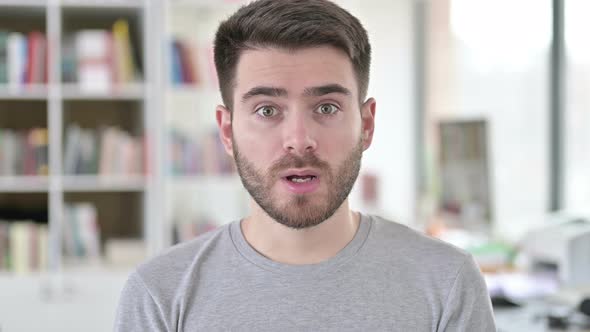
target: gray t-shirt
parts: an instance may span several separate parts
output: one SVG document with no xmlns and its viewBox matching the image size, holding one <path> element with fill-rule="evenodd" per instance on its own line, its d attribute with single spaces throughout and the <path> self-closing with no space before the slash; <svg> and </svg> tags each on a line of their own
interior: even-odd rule
<svg viewBox="0 0 590 332">
<path fill-rule="evenodd" d="M 236 221 L 182 244 L 173 247 L 139 267 L 128 279 L 121 296 L 114 331 L 388 331 L 495 331 L 490 299 L 483 279 L 471 255 L 450 245 L 423 235 L 405 226 L 373 216 L 362 215 L 360 226 L 352 241 L 335 256 L 321 263 L 308 265 L 291 265 L 275 262 L 260 254 L 247 243 L 241 231 L 240 222 Z"/>
</svg>

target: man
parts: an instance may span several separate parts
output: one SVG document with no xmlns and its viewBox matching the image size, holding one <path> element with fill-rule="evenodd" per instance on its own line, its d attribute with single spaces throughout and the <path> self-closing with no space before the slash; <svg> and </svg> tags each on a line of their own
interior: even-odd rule
<svg viewBox="0 0 590 332">
<path fill-rule="evenodd" d="M 215 331 L 219 330 L 268 331 L 292 330 L 303 331 L 495 331 L 490 302 L 483 279 L 470 255 L 399 224 L 351 211 L 347 199 L 359 172 L 362 154 L 372 143 L 376 105 L 374 98 L 365 99 L 369 79 L 370 47 L 366 32 L 357 19 L 336 5 L 325 0 L 260 0 L 243 7 L 219 26 L 215 41 L 215 59 L 224 106 L 217 106 L 216 114 L 221 139 L 228 153 L 233 155 L 243 184 L 251 196 L 251 211 L 249 216 L 170 249 L 137 269 L 130 277 L 122 294 L 115 326 L 118 331 Z"/>
</svg>

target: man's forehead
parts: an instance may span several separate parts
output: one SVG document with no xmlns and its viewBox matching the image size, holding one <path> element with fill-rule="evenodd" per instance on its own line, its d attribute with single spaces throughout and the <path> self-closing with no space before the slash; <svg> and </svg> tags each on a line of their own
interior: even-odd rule
<svg viewBox="0 0 590 332">
<path fill-rule="evenodd" d="M 320 90 L 334 90 L 334 92 L 344 92 L 351 93 L 356 87 L 356 79 L 351 61 L 344 52 L 332 47 L 320 47 L 292 50 L 273 48 L 268 48 L 245 50 L 241 55 L 236 69 L 235 84 L 235 91 L 242 93 L 258 87 L 262 87 L 275 89 L 273 95 L 281 95 L 300 94 L 309 96 L 318 95 Z M 337 85 L 341 89 L 334 89 Z"/>
</svg>

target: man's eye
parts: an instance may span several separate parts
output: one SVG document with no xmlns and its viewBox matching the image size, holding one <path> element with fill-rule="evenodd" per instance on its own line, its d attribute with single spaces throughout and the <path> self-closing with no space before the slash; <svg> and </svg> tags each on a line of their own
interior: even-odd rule
<svg viewBox="0 0 590 332">
<path fill-rule="evenodd" d="M 339 110 L 338 107 L 332 104 L 323 104 L 319 106 L 316 111 L 317 112 L 324 115 L 332 115 L 338 111 Z"/>
<path fill-rule="evenodd" d="M 271 117 L 277 114 L 277 109 L 271 106 L 262 106 L 256 110 L 256 113 L 263 117 Z"/>
</svg>

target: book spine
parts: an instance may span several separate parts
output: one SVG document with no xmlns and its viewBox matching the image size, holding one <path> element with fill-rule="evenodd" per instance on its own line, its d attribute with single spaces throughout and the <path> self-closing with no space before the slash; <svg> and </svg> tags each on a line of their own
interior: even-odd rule
<svg viewBox="0 0 590 332">
<path fill-rule="evenodd" d="M 114 23 L 112 28 L 113 38 L 116 69 L 118 76 L 117 81 L 120 83 L 129 83 L 134 81 L 135 71 L 136 66 L 133 54 L 133 49 L 131 42 L 128 21 L 120 19 Z"/>
<path fill-rule="evenodd" d="M 38 43 L 37 39 L 38 37 L 36 33 L 32 32 L 28 36 L 27 42 L 28 48 L 27 61 L 26 70 L 25 83 L 28 84 L 34 83 L 35 78 L 36 60 L 38 57 L 39 50 L 38 49 Z"/>
<path fill-rule="evenodd" d="M 23 222 L 13 222 L 10 228 L 10 248 L 12 259 L 12 269 L 15 273 L 19 274 L 23 274 L 29 272 L 29 268 L 30 264 L 29 259 L 30 257 L 29 248 L 28 226 Z"/>
<path fill-rule="evenodd" d="M 184 42 L 180 41 L 179 40 L 178 45 L 182 74 L 182 82 L 186 84 L 195 84 L 194 71 L 192 64 L 189 50 Z"/>
<path fill-rule="evenodd" d="M 87 91 L 98 91 L 105 92 L 109 91 L 112 86 L 113 78 L 112 76 L 113 72 L 110 61 L 111 57 L 111 39 L 109 30 L 83 30 L 76 33 L 75 38 L 75 42 L 77 69 L 77 73 L 78 83 L 81 89 Z"/>
<path fill-rule="evenodd" d="M 36 174 L 39 175 L 45 176 L 49 174 L 48 167 L 48 130 L 45 128 L 39 128 L 34 130 L 35 132 L 35 146 Z"/>
<path fill-rule="evenodd" d="M 173 84 L 178 85 L 183 83 L 183 76 L 182 63 L 181 59 L 179 43 L 176 39 L 171 42 L 171 63 L 172 67 L 171 74 L 171 79 Z"/>
<path fill-rule="evenodd" d="M 16 89 L 21 86 L 24 81 L 26 72 L 26 65 L 28 57 L 27 52 L 27 40 L 21 33 L 10 33 L 8 40 L 7 60 L 9 85 L 12 89 Z"/>
<path fill-rule="evenodd" d="M 80 237 L 82 241 L 86 258 L 94 259 L 99 257 L 100 253 L 98 220 L 96 209 L 94 205 L 87 203 L 83 203 L 78 205 L 79 214 L 80 218 L 78 220 L 79 223 Z"/>
<path fill-rule="evenodd" d="M 16 175 L 17 165 L 17 157 L 16 159 L 17 153 L 16 140 L 17 140 L 15 132 L 12 130 L 5 130 L 4 133 L 3 143 L 4 157 L 4 171 L 5 171 L 4 175 L 9 176 Z"/>
<path fill-rule="evenodd" d="M 8 269 L 7 263 L 8 259 L 9 252 L 8 251 L 9 247 L 8 246 L 8 227 L 9 227 L 7 223 L 0 220 L 0 271 Z"/>
<path fill-rule="evenodd" d="M 37 84 L 46 82 L 47 42 L 44 34 L 36 31 L 31 33 L 35 47 L 36 53 L 34 54 L 32 71 L 32 75 L 30 83 L 35 83 Z"/>
<path fill-rule="evenodd" d="M 0 31 L 0 84 L 8 83 L 8 32 L 4 31 Z"/>
</svg>

